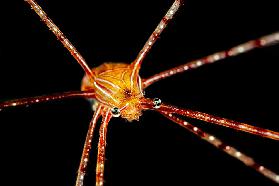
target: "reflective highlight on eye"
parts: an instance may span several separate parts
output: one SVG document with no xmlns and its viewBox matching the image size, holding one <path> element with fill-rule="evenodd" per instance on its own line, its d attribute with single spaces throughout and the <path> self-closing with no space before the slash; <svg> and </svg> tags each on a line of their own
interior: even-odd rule
<svg viewBox="0 0 279 186">
<path fill-rule="evenodd" d="M 111 109 L 112 116 L 114 117 L 118 117 L 122 114 L 120 114 L 120 109 L 116 107 L 115 107 Z"/>
</svg>

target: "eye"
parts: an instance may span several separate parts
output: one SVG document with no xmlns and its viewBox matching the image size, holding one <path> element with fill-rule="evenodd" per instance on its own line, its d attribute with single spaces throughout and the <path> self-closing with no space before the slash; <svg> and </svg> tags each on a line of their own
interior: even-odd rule
<svg viewBox="0 0 279 186">
<path fill-rule="evenodd" d="M 113 117 L 119 117 L 120 115 L 120 109 L 116 107 L 115 107 L 111 109 L 111 114 L 112 112 Z"/>
<path fill-rule="evenodd" d="M 154 98 L 153 103 L 153 107 L 157 109 L 160 108 L 162 101 L 161 103 L 161 99 L 157 98 Z"/>
</svg>

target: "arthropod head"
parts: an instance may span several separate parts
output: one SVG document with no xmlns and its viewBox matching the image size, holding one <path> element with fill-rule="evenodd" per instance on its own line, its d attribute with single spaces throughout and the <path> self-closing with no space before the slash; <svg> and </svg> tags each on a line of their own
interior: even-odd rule
<svg viewBox="0 0 279 186">
<path fill-rule="evenodd" d="M 132 69 L 131 65 L 122 63 L 106 63 L 93 69 L 94 77 L 91 81 L 86 76 L 83 78 L 81 90 L 91 90 L 95 92 L 96 97 L 95 99 L 101 104 L 105 106 L 110 108 L 113 116 L 125 118 L 129 121 L 138 120 L 141 115 L 142 111 L 140 101 L 143 97 L 142 86 L 141 78 L 137 75 L 137 77 L 133 79 L 132 76 Z"/>
</svg>

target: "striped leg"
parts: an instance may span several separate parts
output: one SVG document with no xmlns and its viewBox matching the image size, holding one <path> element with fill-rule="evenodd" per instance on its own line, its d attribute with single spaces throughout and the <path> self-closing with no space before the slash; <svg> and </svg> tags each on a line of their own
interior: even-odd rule
<svg viewBox="0 0 279 186">
<path fill-rule="evenodd" d="M 103 186 L 104 182 L 104 172 L 105 156 L 106 138 L 108 124 L 112 116 L 110 110 L 107 110 L 104 114 L 101 126 L 100 127 L 99 134 L 98 153 L 97 157 L 96 176 L 96 186 Z"/>
<path fill-rule="evenodd" d="M 177 11 L 180 6 L 181 6 L 182 2 L 181 1 L 183 0 L 175 0 L 175 1 L 170 8 L 166 14 L 162 19 L 147 41 L 139 53 L 137 57 L 133 63 L 131 64 L 133 68 L 133 72 L 131 78 L 131 83 L 133 82 L 134 78 L 136 78 L 139 72 L 140 67 L 143 60 L 150 50 L 151 48 L 158 38 L 169 22 Z"/>
<path fill-rule="evenodd" d="M 71 54 L 74 57 L 84 70 L 88 76 L 88 77 L 93 78 L 94 76 L 91 70 L 88 66 L 85 60 L 77 50 L 72 44 L 60 30 L 47 15 L 43 10 L 36 2 L 35 0 L 25 0 L 31 7 L 37 13 L 41 19 L 48 27 L 58 39 Z"/>
<path fill-rule="evenodd" d="M 158 111 L 163 112 L 173 113 L 184 116 L 197 119 L 200 120 L 215 124 L 234 129 L 250 133 L 256 135 L 276 140 L 279 140 L 279 132 L 277 132 L 249 125 L 245 123 L 235 121 L 224 118 L 219 117 L 204 113 L 196 111 L 193 111 L 189 109 L 184 109 L 169 105 L 163 104 L 158 109 Z M 143 106 L 147 109 L 156 109 L 158 108 L 154 108 L 154 104 L 152 100 L 147 99 L 142 101 Z"/>
<path fill-rule="evenodd" d="M 173 115 L 172 113 L 168 112 L 164 112 L 158 111 L 162 114 L 169 119 L 173 121 L 198 136 L 202 139 L 208 142 L 219 149 L 225 152 L 231 156 L 239 160 L 245 164 L 245 165 L 254 169 L 258 172 L 275 182 L 279 184 L 279 175 L 275 173 L 267 168 L 257 163 L 250 157 L 244 154 L 233 147 L 230 146 L 224 143 L 219 139 L 214 136 L 207 133 L 185 121 Z"/>
<path fill-rule="evenodd" d="M 101 106 L 98 106 L 96 110 L 90 123 L 86 138 L 84 145 L 83 151 L 78 171 L 78 175 L 77 177 L 75 186 L 83 186 L 84 180 L 89 159 L 89 155 L 90 153 L 92 140 L 95 127 L 98 120 L 101 115 Z"/>
<path fill-rule="evenodd" d="M 253 40 L 247 42 L 234 47 L 224 51 L 218 52 L 200 59 L 192 61 L 188 63 L 170 69 L 154 75 L 144 80 L 143 81 L 143 87 L 145 88 L 154 83 L 162 79 L 169 77 L 178 73 L 181 73 L 188 70 L 197 68 L 204 65 L 213 63 L 221 60 L 227 58 L 235 56 L 249 51 L 257 48 L 269 46 L 273 44 L 275 44 L 279 42 L 279 32 L 277 32 L 272 34 L 264 36 L 260 38 Z"/>
<path fill-rule="evenodd" d="M 33 97 L 29 98 L 24 98 L 8 101 L 0 103 L 0 111 L 5 108 L 19 106 L 27 106 L 35 103 L 48 102 L 46 101 L 58 100 L 67 98 L 80 97 L 89 98 L 93 98 L 95 97 L 95 93 L 91 91 L 68 91 L 70 92 L 58 93 L 49 95 Z"/>
</svg>

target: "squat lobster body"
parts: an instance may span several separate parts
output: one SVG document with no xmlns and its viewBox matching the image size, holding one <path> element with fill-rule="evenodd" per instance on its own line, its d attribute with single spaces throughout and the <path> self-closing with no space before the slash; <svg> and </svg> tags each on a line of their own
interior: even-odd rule
<svg viewBox="0 0 279 186">
<path fill-rule="evenodd" d="M 132 83 L 131 75 L 133 71 L 133 67 L 129 64 L 119 63 L 105 63 L 91 70 L 94 75 L 93 79 L 89 79 L 87 75 L 84 76 L 82 83 L 81 90 L 85 91 L 92 90 L 95 94 L 95 98 L 97 102 L 112 109 L 119 109 L 120 113 L 115 116 L 120 116 L 130 121 L 134 120 L 138 120 L 141 115 L 142 111 L 140 100 L 143 98 L 142 83 L 141 79 L 138 75 L 136 83 Z"/>
</svg>

